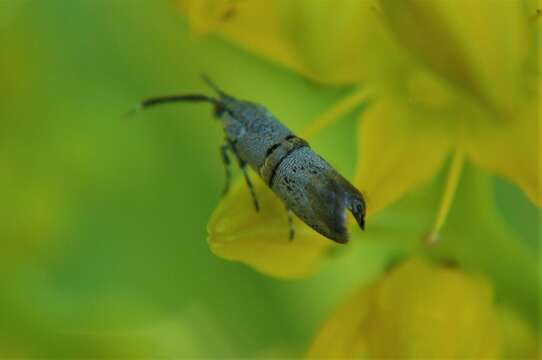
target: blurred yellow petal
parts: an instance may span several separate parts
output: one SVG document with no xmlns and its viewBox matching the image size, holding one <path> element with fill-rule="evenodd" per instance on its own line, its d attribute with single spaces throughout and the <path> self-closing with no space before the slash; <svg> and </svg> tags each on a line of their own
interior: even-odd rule
<svg viewBox="0 0 542 360">
<path fill-rule="evenodd" d="M 310 347 L 307 354 L 306 358 L 353 358 L 368 357 L 368 351 L 367 342 L 359 337 L 366 329 L 366 323 L 370 317 L 372 298 L 372 294 L 377 290 L 377 286 L 373 286 L 360 288 L 353 293 L 349 295 L 345 302 L 341 304 L 325 322 L 319 330 Z"/>
<path fill-rule="evenodd" d="M 217 32 L 230 41 L 249 51 L 253 52 L 267 59 L 280 64 L 316 81 L 326 83 L 355 83 L 365 78 L 367 69 L 362 64 L 371 29 L 368 23 L 375 14 L 370 2 L 361 2 L 357 0 L 316 1 L 310 0 L 243 1 L 211 0 L 177 0 L 178 7 L 186 17 L 191 28 L 197 33 Z"/>
<path fill-rule="evenodd" d="M 482 278 L 469 275 L 456 269 L 436 266 L 420 259 L 411 259 L 399 265 L 372 286 L 356 291 L 344 302 L 324 324 L 308 351 L 308 358 L 330 357 L 335 358 L 395 358 L 399 357 L 414 358 L 493 358 L 498 356 L 500 350 L 496 316 L 494 310 L 492 291 L 489 283 Z"/>
<path fill-rule="evenodd" d="M 466 146 L 470 158 L 480 167 L 504 177 L 516 184 L 526 193 L 530 200 L 538 206 L 542 206 L 542 193 L 541 189 L 542 165 L 540 158 L 540 141 L 542 137 L 542 128 L 540 124 L 538 104 L 533 103 L 524 109 L 513 121 L 499 122 L 489 126 L 480 122 L 474 122 L 470 124 Z"/>
<path fill-rule="evenodd" d="M 284 205 L 276 196 L 259 178 L 252 176 L 256 192 L 260 205 L 260 211 L 256 212 L 243 178 L 237 181 L 234 187 L 226 197 L 222 200 L 210 219 L 208 226 L 208 242 L 213 253 L 218 256 L 230 260 L 242 262 L 265 274 L 280 278 L 298 278 L 308 275 L 316 270 L 322 258 L 331 247 L 336 246 L 332 241 L 320 235 L 296 218 L 294 219 L 295 237 L 293 241 L 289 241 L 287 214 Z"/>
<path fill-rule="evenodd" d="M 414 58 L 452 83 L 464 92 L 471 94 L 482 104 L 492 110 L 508 114 L 513 110 L 515 102 L 520 99 L 518 78 L 521 74 L 521 66 L 526 56 L 528 45 L 528 18 L 523 10 L 523 5 L 520 1 L 460 0 L 440 0 L 436 1 L 418 0 L 397 1 L 393 0 L 381 0 L 383 16 L 399 45 L 405 48 Z"/>
<path fill-rule="evenodd" d="M 375 317 L 382 321 L 374 321 L 372 330 L 367 333 L 371 353 L 379 357 L 391 357 L 395 355 L 407 354 L 414 357 L 435 358 L 439 357 L 476 358 L 488 358 L 497 356 L 498 350 L 496 328 L 496 318 L 493 311 L 493 295 L 489 283 L 484 279 L 468 275 L 455 269 L 437 267 L 416 259 L 402 265 L 379 284 L 378 292 L 375 298 Z M 389 332 L 387 339 L 383 336 Z M 389 346 L 390 339 L 393 345 Z"/>
<path fill-rule="evenodd" d="M 522 319 L 513 311 L 509 309 L 503 309 L 499 312 L 500 332 L 500 338 L 502 342 L 503 357 L 511 359 L 540 359 L 542 355 L 540 351 L 536 337 L 523 319 Z"/>
<path fill-rule="evenodd" d="M 234 1 L 230 0 L 199 0 L 197 1 L 176 1 L 177 5 L 186 16 L 190 27 L 193 32 L 198 35 L 204 35 L 213 31 L 220 26 L 222 22 L 226 20 L 234 10 Z"/>
<path fill-rule="evenodd" d="M 374 62 L 375 73 L 383 72 L 382 76 L 375 76 L 375 80 L 390 84 L 377 86 L 388 91 L 380 93 L 390 101 L 409 101 L 412 113 L 417 108 L 432 107 L 435 111 L 435 123 L 446 117 L 450 120 L 444 126 L 448 127 L 449 141 L 456 147 L 465 147 L 466 157 L 481 167 L 506 178 L 521 187 L 534 204 L 542 205 L 540 186 L 542 164 L 539 160 L 539 144 L 541 132 L 538 119 L 540 102 L 536 90 L 539 86 L 536 54 L 538 46 L 537 33 L 533 31 L 534 5 L 518 1 L 508 2 L 450 0 L 432 1 L 409 0 L 405 1 L 380 0 L 384 23 L 390 31 L 397 47 L 394 59 L 399 59 L 397 64 L 386 62 Z M 425 125 L 411 115 L 412 125 L 421 134 L 426 133 Z M 359 171 L 360 182 L 370 172 L 368 167 Z M 458 124 L 464 128 L 462 138 L 457 137 Z M 423 142 L 430 141 L 426 149 L 432 149 L 430 140 L 427 136 Z M 397 112 L 405 112 L 403 108 L 398 108 Z M 363 163 L 363 150 L 360 154 Z M 432 78 L 426 72 L 432 72 Z M 440 82 L 440 87 L 434 85 Z"/>
<path fill-rule="evenodd" d="M 287 40 L 287 36 L 281 28 L 279 9 L 274 2 L 260 2 L 248 1 L 240 2 L 228 0 L 177 0 L 175 2 L 186 17 L 189 25 L 196 34 L 204 34 L 214 31 L 222 33 L 225 37 L 247 50 L 252 51 L 263 57 L 268 58 L 296 71 L 306 74 L 308 70 Z M 206 11 L 205 8 L 213 8 L 213 11 Z"/>
<path fill-rule="evenodd" d="M 450 151 L 450 141 L 448 136 L 442 132 L 439 122 L 431 119 L 419 118 L 401 103 L 379 102 L 363 113 L 359 129 L 358 163 L 355 183 L 366 197 L 368 212 L 373 213 L 396 201 L 403 195 L 429 180 L 437 173 Z"/>
</svg>

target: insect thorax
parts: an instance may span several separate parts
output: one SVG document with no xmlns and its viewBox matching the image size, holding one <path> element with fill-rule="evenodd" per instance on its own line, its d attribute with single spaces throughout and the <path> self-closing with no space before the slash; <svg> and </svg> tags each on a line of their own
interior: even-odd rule
<svg viewBox="0 0 542 360">
<path fill-rule="evenodd" d="M 255 170 L 259 172 L 272 148 L 276 147 L 282 143 L 284 139 L 291 135 L 291 131 L 271 115 L 264 107 L 245 105 L 231 114 L 226 113 L 222 118 L 224 125 L 224 130 L 228 139 L 234 146 L 240 158 L 251 166 Z"/>
<path fill-rule="evenodd" d="M 271 187 L 273 186 L 274 176 L 279 165 L 283 161 L 296 150 L 308 146 L 308 144 L 305 140 L 293 135 L 288 135 L 281 143 L 274 147 L 270 148 L 263 164 L 259 169 L 260 177 Z"/>
</svg>

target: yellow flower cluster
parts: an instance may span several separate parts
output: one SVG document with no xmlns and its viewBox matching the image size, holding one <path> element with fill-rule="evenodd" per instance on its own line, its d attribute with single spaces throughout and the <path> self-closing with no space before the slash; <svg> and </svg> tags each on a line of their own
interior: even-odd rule
<svg viewBox="0 0 542 360">
<path fill-rule="evenodd" d="M 521 188 L 533 204 L 542 206 L 540 147 L 540 60 L 539 56 L 540 26 L 536 1 L 442 0 L 319 1 L 309 0 L 175 0 L 194 33 L 199 35 L 216 34 L 244 49 L 285 67 L 315 82 L 328 85 L 354 85 L 360 87 L 313 123 L 303 134 L 310 137 L 361 103 L 369 102 L 369 108 L 361 114 L 358 129 L 358 160 L 354 184 L 367 196 L 370 216 L 392 204 L 408 193 L 434 178 L 450 158 L 441 202 L 427 240 L 435 241 L 444 225 L 466 162 L 504 178 Z M 416 357 L 485 357 L 535 355 L 536 343 L 521 320 L 493 306 L 491 285 L 481 278 L 473 277 L 455 269 L 444 269 L 415 258 L 399 266 L 376 283 L 353 294 L 324 325 L 309 351 L 309 357 L 348 357 L 387 358 L 399 356 Z M 266 205 L 260 214 L 255 214 L 245 191 L 239 185 L 217 208 L 208 226 L 210 247 L 217 256 L 243 262 L 268 275 L 284 278 L 298 278 L 313 272 L 323 254 L 336 245 L 297 222 L 298 236 L 293 244 L 289 242 L 283 207 L 263 183 L 256 181 L 256 190 Z"/>
<path fill-rule="evenodd" d="M 376 283 L 356 290 L 335 311 L 319 331 L 307 354 L 309 358 L 364 358 L 371 359 L 416 358 L 435 359 L 439 358 L 478 359 L 488 359 L 503 356 L 513 358 L 536 358 L 536 340 L 515 314 L 494 305 L 491 285 L 482 277 L 470 275 L 453 267 L 439 266 L 414 258 L 398 265 Z"/>
<path fill-rule="evenodd" d="M 441 204 L 428 240 L 435 241 L 448 213 L 464 163 L 469 161 L 518 185 L 537 206 L 542 205 L 540 152 L 539 144 L 542 128 L 539 124 L 538 114 L 540 109 L 538 64 L 539 23 L 535 1 L 513 1 L 505 2 L 457 0 L 427 1 L 419 0 L 397 1 L 392 0 L 370 1 L 344 0 L 335 1 L 287 0 L 239 1 L 231 0 L 178 0 L 177 3 L 195 34 L 215 33 L 243 48 L 295 71 L 317 82 L 334 85 L 358 84 L 364 87 L 332 109 L 308 129 L 306 135 L 312 135 L 361 102 L 371 99 L 371 107 L 360 116 L 358 140 L 358 162 L 354 184 L 367 196 L 369 216 L 381 210 L 434 177 L 452 156 Z M 214 252 L 229 259 L 243 261 L 271 275 L 296 277 L 312 271 L 316 257 L 331 245 L 324 245 L 318 235 L 308 229 L 304 230 L 313 245 L 304 246 L 303 235 L 295 248 L 272 234 L 287 220 L 275 213 L 279 226 L 273 226 L 268 222 L 269 216 L 255 216 L 248 209 L 233 211 L 244 195 L 240 188 L 222 203 L 209 224 L 209 239 Z M 278 258 L 270 246 L 288 258 L 302 259 L 308 267 L 291 269 L 269 264 Z M 226 222 L 243 226 L 227 228 Z M 269 196 L 268 204 L 278 201 Z M 257 190 L 266 193 L 260 183 Z M 261 249 L 271 250 L 262 255 Z"/>
</svg>

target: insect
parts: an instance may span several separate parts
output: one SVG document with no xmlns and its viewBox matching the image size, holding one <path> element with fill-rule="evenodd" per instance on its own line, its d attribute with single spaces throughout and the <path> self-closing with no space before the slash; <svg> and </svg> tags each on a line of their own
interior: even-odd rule
<svg viewBox="0 0 542 360">
<path fill-rule="evenodd" d="M 362 194 L 330 165 L 309 147 L 308 143 L 295 135 L 269 112 L 264 106 L 251 102 L 237 99 L 225 93 L 204 75 L 203 80 L 215 91 L 218 97 L 211 97 L 200 94 L 175 95 L 149 98 L 138 104 L 140 110 L 161 104 L 180 102 L 206 102 L 214 105 L 214 115 L 222 124 L 226 141 L 220 146 L 220 153 L 226 169 L 226 183 L 223 194 L 227 194 L 230 184 L 230 158 L 229 153 L 233 155 L 242 171 L 256 210 L 259 211 L 259 204 L 247 170 L 247 165 L 257 172 L 263 180 L 282 201 L 285 205 L 288 217 L 290 239 L 294 239 L 292 212 L 296 214 L 302 221 L 324 236 L 339 243 L 345 243 L 349 240 L 346 224 L 346 210 L 351 212 L 363 231 L 365 224 L 365 202 Z"/>
</svg>

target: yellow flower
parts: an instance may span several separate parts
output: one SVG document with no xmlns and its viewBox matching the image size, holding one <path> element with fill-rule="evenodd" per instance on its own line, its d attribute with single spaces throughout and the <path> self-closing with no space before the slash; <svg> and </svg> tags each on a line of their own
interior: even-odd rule
<svg viewBox="0 0 542 360">
<path fill-rule="evenodd" d="M 289 240 L 287 218 L 284 206 L 260 179 L 255 179 L 254 184 L 259 199 L 263 205 L 258 213 L 250 206 L 252 202 L 244 182 L 237 182 L 232 190 L 232 194 L 220 203 L 208 224 L 209 244 L 212 251 L 216 255 L 229 260 L 241 261 L 264 273 L 281 278 L 299 278 L 307 275 L 314 271 L 321 257 L 334 243 L 317 233 L 307 226 L 301 226 L 301 222 L 295 218 L 296 237 L 293 242 Z"/>
<path fill-rule="evenodd" d="M 333 84 L 349 84 L 356 83 L 365 78 L 367 69 L 359 66 L 365 55 L 365 48 L 371 34 L 371 29 L 364 23 L 369 14 L 375 10 L 371 2 L 361 2 L 357 0 L 318 1 L 310 0 L 250 0 L 246 1 L 232 0 L 175 0 L 195 34 L 202 35 L 216 33 L 239 46 L 293 70 L 315 81 Z"/>
<path fill-rule="evenodd" d="M 307 358 L 367 358 L 371 359 L 394 358 L 496 358 L 502 355 L 520 358 L 534 358 L 536 351 L 536 340 L 526 325 L 510 311 L 503 314 L 493 303 L 492 287 L 483 277 L 470 275 L 452 267 L 437 266 L 420 259 L 415 258 L 398 265 L 374 284 L 355 291 L 325 322 L 315 338 L 307 354 Z"/>
<path fill-rule="evenodd" d="M 506 2 L 458 0 L 426 1 L 422 0 L 340 1 L 292 1 L 176 0 L 179 7 L 187 17 L 189 25 L 199 34 L 216 33 L 239 46 L 295 71 L 315 81 L 328 84 L 363 84 L 363 91 L 355 93 L 322 116 L 306 133 L 312 135 L 364 101 L 371 99 L 371 106 L 360 116 L 358 141 L 358 162 L 354 184 L 366 195 L 369 216 L 376 213 L 433 178 L 451 156 L 441 204 L 427 238 L 434 242 L 445 222 L 465 163 L 471 162 L 483 169 L 505 178 L 520 187 L 534 204 L 542 205 L 540 182 L 542 167 L 538 156 L 541 131 L 538 120 L 540 108 L 539 94 L 538 47 L 539 38 L 536 2 L 527 0 Z M 244 192 L 237 191 L 220 205 L 209 225 L 211 248 L 220 256 L 246 262 L 271 275 L 296 277 L 310 272 L 317 260 L 333 244 L 325 245 L 316 234 L 302 226 L 303 240 L 292 244 L 277 239 L 267 216 L 255 217 L 252 212 L 235 207 Z M 282 264 L 273 251 L 261 252 L 268 242 L 279 243 L 278 252 L 293 256 L 304 269 L 278 269 Z M 276 200 L 269 196 L 269 208 L 277 207 Z"/>
<path fill-rule="evenodd" d="M 367 191 L 372 202 L 369 206 L 374 211 L 381 209 L 415 187 L 433 177 L 451 152 L 455 157 L 455 167 L 451 166 L 448 190 L 452 194 L 463 162 L 468 160 L 485 169 L 507 178 L 521 187 L 535 204 L 542 205 L 542 194 L 539 188 L 541 169 L 537 156 L 540 134 L 537 115 L 540 104 L 536 89 L 539 81 L 536 60 L 538 35 L 531 15 L 535 13 L 535 7 L 524 6 L 523 2 L 462 1 L 394 1 L 382 0 L 381 4 L 382 46 L 374 49 L 368 60 L 372 69 L 376 103 L 368 112 L 363 114 L 359 130 L 360 143 L 359 150 L 358 185 Z M 442 219 L 450 203 L 443 201 Z M 382 61 L 386 55 L 392 55 L 393 61 Z M 441 226 L 438 219 L 435 231 Z"/>
</svg>

